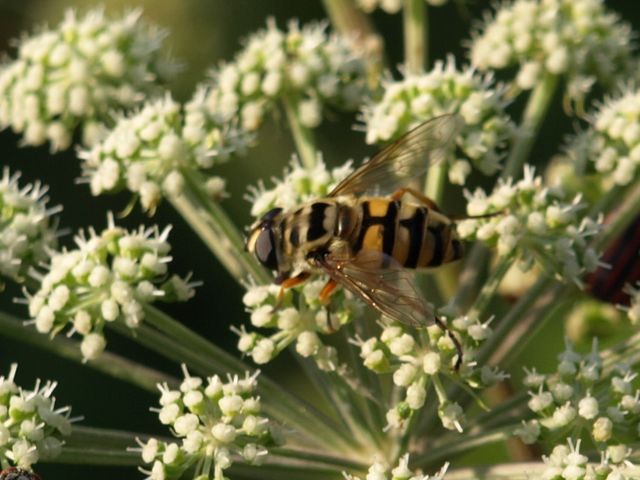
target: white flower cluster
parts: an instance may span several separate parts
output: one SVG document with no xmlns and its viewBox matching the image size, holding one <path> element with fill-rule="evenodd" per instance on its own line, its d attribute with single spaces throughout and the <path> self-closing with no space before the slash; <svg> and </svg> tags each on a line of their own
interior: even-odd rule
<svg viewBox="0 0 640 480">
<path fill-rule="evenodd" d="M 540 440 L 565 438 L 587 434 L 601 450 L 609 446 L 626 450 L 625 443 L 632 444 L 637 443 L 640 438 L 640 390 L 637 385 L 637 373 L 632 367 L 622 364 L 615 365 L 611 368 L 603 368 L 603 361 L 595 340 L 591 353 L 583 355 L 576 353 L 568 342 L 565 351 L 558 356 L 559 363 L 555 374 L 540 374 L 534 370 L 528 371 L 523 382 L 529 390 L 529 408 L 537 417 L 525 423 L 515 432 L 526 443 L 532 443 Z"/>
<path fill-rule="evenodd" d="M 392 14 L 398 13 L 403 8 L 403 0 L 356 0 L 356 5 L 365 12 L 369 13 L 373 12 L 376 8 L 380 8 L 387 13 Z M 448 0 L 425 0 L 428 5 L 434 7 L 441 6 L 447 3 Z"/>
<path fill-rule="evenodd" d="M 599 464 L 589 463 L 589 458 L 580 453 L 581 440 L 574 442 L 569 438 L 566 444 L 556 445 L 549 456 L 542 457 L 546 467 L 540 478 L 544 480 L 552 479 L 557 480 L 632 480 L 640 477 L 640 468 L 632 464 L 628 458 L 632 451 L 624 446 L 610 446 L 603 454 Z"/>
<path fill-rule="evenodd" d="M 259 217 L 274 207 L 279 207 L 287 211 L 309 200 L 328 195 L 338 183 L 354 171 L 351 160 L 339 167 L 329 170 L 319 154 L 314 168 L 310 170 L 303 167 L 295 157 L 290 163 L 290 168 L 285 171 L 282 180 L 274 180 L 275 186 L 267 190 L 263 183 L 259 183 L 257 187 L 249 187 L 249 193 L 246 199 L 252 203 L 251 216 Z"/>
<path fill-rule="evenodd" d="M 599 264 L 599 255 L 588 243 L 590 238 L 597 234 L 601 223 L 583 215 L 584 205 L 579 194 L 570 202 L 566 202 L 561 191 L 545 187 L 541 177 L 535 177 L 534 167 L 524 166 L 524 178 L 514 184 L 511 179 L 504 181 L 500 180 L 490 195 L 478 188 L 473 194 L 467 192 L 467 213 L 471 216 L 495 214 L 489 218 L 464 220 L 458 223 L 458 232 L 462 238 L 479 240 L 492 247 L 496 247 L 499 256 L 515 256 L 522 260 L 520 264 L 527 270 L 537 263 L 545 270 L 563 279 L 572 281 L 582 288 L 581 276 L 595 270 Z"/>
<path fill-rule="evenodd" d="M 360 355 L 366 367 L 378 373 L 392 373 L 394 386 L 404 390 L 404 396 L 387 413 L 387 421 L 390 428 L 401 428 L 415 411 L 423 407 L 429 386 L 433 385 L 438 393 L 439 408 L 438 413 L 444 428 L 461 431 L 465 420 L 463 410 L 459 404 L 448 400 L 441 380 L 452 374 L 457 358 L 457 352 L 455 344 L 451 337 L 435 324 L 427 328 L 427 338 L 422 337 L 415 331 L 395 322 L 385 324 L 380 336 L 360 341 Z M 502 373 L 487 366 L 479 368 L 475 360 L 476 348 L 493 333 L 488 322 L 482 323 L 478 319 L 463 315 L 448 322 L 444 317 L 440 317 L 443 322 L 447 322 L 452 331 L 461 344 L 464 354 L 458 380 L 475 389 L 486 387 L 505 377 Z"/>
<path fill-rule="evenodd" d="M 242 127 L 250 131 L 258 129 L 264 118 L 275 106 L 275 101 L 281 99 L 292 103 L 303 125 L 310 128 L 318 126 L 322 122 L 323 108 L 332 107 L 347 110 L 355 110 L 362 104 L 368 92 L 366 80 L 366 61 L 358 55 L 355 42 L 335 34 L 327 35 L 325 23 L 310 24 L 301 28 L 295 21 L 290 23 L 287 31 L 279 30 L 274 21 L 269 19 L 266 30 L 260 31 L 248 38 L 245 48 L 238 54 L 233 62 L 223 65 L 214 72 L 206 102 L 209 108 L 227 120 L 239 117 Z"/>
<path fill-rule="evenodd" d="M 153 212 L 164 194 L 180 195 L 185 183 L 184 175 L 196 170 L 207 170 L 215 165 L 228 159 L 232 152 L 244 153 L 251 140 L 251 135 L 236 128 L 230 123 L 224 125 L 207 113 L 204 103 L 204 92 L 199 91 L 191 102 L 186 105 L 184 115 L 180 105 L 168 95 L 148 103 L 138 111 L 118 119 L 115 127 L 99 142 L 89 149 L 80 152 L 79 156 L 83 159 L 83 174 L 88 180 L 93 194 L 98 195 L 126 188 L 139 196 L 143 210 Z M 224 180 L 219 177 L 209 177 L 207 185 L 214 199 L 224 195 Z"/>
<path fill-rule="evenodd" d="M 409 467 L 409 453 L 399 458 L 397 466 L 390 470 L 383 462 L 376 462 L 371 465 L 365 478 L 359 477 L 344 473 L 345 480 L 444 480 L 448 464 L 444 465 L 441 470 L 433 475 L 424 475 L 420 473 L 413 472 Z"/>
<path fill-rule="evenodd" d="M 238 456 L 248 463 L 259 464 L 268 453 L 266 447 L 276 443 L 276 432 L 271 422 L 261 414 L 261 401 L 255 394 L 258 373 L 240 378 L 236 376 L 230 377 L 226 383 L 218 375 L 205 379 L 191 376 L 183 365 L 185 378 L 177 391 L 164 384 L 158 385 L 161 395 L 157 412 L 161 423 L 170 427 L 173 434 L 180 439 L 181 443 L 162 441 L 152 438 L 145 442 L 139 442 L 143 463 L 151 465 L 150 470 L 144 472 L 149 480 L 175 480 L 183 477 L 184 473 L 192 467 L 188 477 L 200 480 L 226 480 L 222 472 L 231 466 L 234 456 Z"/>
<path fill-rule="evenodd" d="M 63 437 L 70 435 L 71 431 L 70 407 L 55 408 L 55 399 L 52 395 L 58 383 L 49 381 L 42 385 L 39 380 L 31 391 L 19 387 L 15 382 L 15 376 L 17 369 L 17 364 L 12 364 L 8 376 L 0 376 L 0 460 L 3 465 L 10 463 L 20 468 L 30 470 L 32 466 L 39 461 L 53 459 L 61 452 L 63 444 Z"/>
<path fill-rule="evenodd" d="M 267 336 L 255 331 L 239 330 L 239 350 L 250 355 L 257 364 L 267 363 L 291 343 L 296 342 L 296 350 L 302 357 L 312 357 L 321 369 L 334 371 L 338 366 L 336 349 L 323 343 L 318 335 L 333 333 L 360 313 L 363 305 L 342 289 L 338 289 L 331 297 L 331 304 L 326 306 L 319 301 L 319 295 L 328 277 L 320 276 L 299 287 L 288 290 L 281 302 L 276 301 L 281 287 L 274 285 L 250 286 L 242 301 L 250 312 L 251 324 L 257 329 L 277 329 L 274 333 Z M 324 196 L 353 170 L 350 162 L 329 171 L 320 157 L 312 170 L 304 169 L 297 160 L 292 160 L 290 169 L 286 171 L 283 180 L 277 181 L 272 189 L 267 190 L 263 184 L 251 189 L 248 197 L 252 204 L 251 214 L 257 218 L 273 207 L 280 207 L 287 211 L 311 199 Z"/>
<path fill-rule="evenodd" d="M 243 301 L 249 313 L 252 326 L 258 329 L 268 329 L 276 331 L 267 335 L 257 331 L 247 331 L 244 327 L 236 332 L 239 336 L 238 347 L 241 352 L 251 355 L 254 362 L 261 364 L 269 362 L 288 346 L 293 343 L 298 354 L 306 358 L 313 358 L 320 369 L 327 371 L 335 371 L 339 366 L 336 347 L 324 344 L 320 336 L 334 333 L 362 312 L 362 303 L 340 288 L 330 297 L 330 305 L 325 305 L 320 302 L 319 295 L 328 278 L 323 276 L 305 282 L 302 286 L 287 290 L 282 300 L 278 302 L 279 285 L 251 286 L 243 297 Z"/>
<path fill-rule="evenodd" d="M 369 144 L 393 141 L 422 122 L 445 113 L 457 113 L 464 119 L 464 125 L 456 139 L 456 144 L 462 155 L 458 159 L 453 151 L 449 159 L 448 175 L 451 183 L 464 184 L 472 165 L 487 175 L 493 174 L 500 168 L 500 161 L 503 155 L 502 148 L 513 133 L 514 127 L 505 110 L 507 105 L 504 88 L 494 86 L 490 76 L 482 76 L 469 67 L 459 71 L 452 56 L 446 62 L 438 61 L 430 72 L 419 75 L 408 75 L 402 80 L 383 83 L 384 95 L 380 101 L 365 108 L 363 113 L 367 131 L 366 139 Z"/>
<path fill-rule="evenodd" d="M 630 296 L 629 306 L 617 306 L 626 312 L 630 321 L 632 325 L 640 325 L 640 282 L 634 287 L 629 284 L 625 286 L 624 291 Z"/>
<path fill-rule="evenodd" d="M 587 167 L 589 172 L 596 171 L 601 179 L 601 189 L 605 191 L 617 185 L 629 185 L 640 178 L 640 90 L 628 90 L 622 94 L 603 103 L 596 112 L 589 116 L 590 128 L 577 135 L 565 149 L 571 163 Z"/>
<path fill-rule="evenodd" d="M 45 261 L 48 257 L 49 252 L 54 250 L 57 243 L 56 222 L 52 217 L 60 208 L 47 208 L 46 188 L 38 182 L 20 188 L 18 184 L 19 174 L 11 174 L 8 168 L 4 168 L 0 182 L 0 260 L 0 275 L 16 281 L 22 281 L 30 269 Z"/>
<path fill-rule="evenodd" d="M 40 278 L 40 289 L 28 299 L 29 312 L 38 331 L 53 336 L 70 325 L 70 334 L 78 333 L 84 337 L 80 347 L 86 360 L 95 358 L 104 350 L 106 343 L 103 331 L 106 323 L 119 321 L 131 328 L 137 327 L 145 317 L 144 306 L 159 300 L 167 302 L 185 301 L 194 295 L 193 284 L 175 275 L 169 275 L 167 265 L 171 260 L 167 238 L 170 229 L 159 232 L 157 228 L 143 228 L 129 232 L 114 225 L 112 216 L 107 228 L 99 234 L 90 229 L 88 233 L 82 232 L 74 238 L 78 249 L 52 254 L 47 274 Z"/>
<path fill-rule="evenodd" d="M 618 15 L 607 11 L 603 0 L 517 0 L 500 6 L 492 19 L 488 18 L 480 33 L 471 42 L 471 63 L 482 71 L 517 66 L 519 70 L 516 79 L 517 85 L 524 90 L 533 88 L 545 72 L 555 75 L 565 75 L 567 80 L 566 96 L 573 100 L 581 100 L 596 80 L 610 87 L 621 81 L 625 81 L 633 70 L 632 49 L 633 34 L 629 25 L 621 21 Z"/>
<path fill-rule="evenodd" d="M 99 133 L 101 122 L 108 121 L 111 110 L 135 106 L 155 91 L 176 69 L 176 65 L 159 53 L 166 33 L 140 21 L 141 11 L 136 10 L 117 19 L 106 18 L 102 10 L 94 10 L 79 18 L 74 10 L 68 10 L 61 24 L 55 29 L 45 29 L 33 36 L 19 40 L 18 59 L 0 66 L 0 128 L 10 127 L 16 132 L 23 134 L 23 142 L 28 145 L 39 145 L 49 141 L 53 151 L 64 150 L 70 146 L 75 129 L 82 125 L 85 143 L 91 143 Z"/>
</svg>

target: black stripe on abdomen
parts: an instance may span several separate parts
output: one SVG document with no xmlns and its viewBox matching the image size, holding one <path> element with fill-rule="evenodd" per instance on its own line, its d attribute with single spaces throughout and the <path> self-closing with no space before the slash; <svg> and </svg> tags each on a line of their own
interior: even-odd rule
<svg viewBox="0 0 640 480">
<path fill-rule="evenodd" d="M 429 226 L 427 230 L 432 235 L 434 243 L 433 246 L 433 254 L 430 261 L 429 260 L 428 266 L 437 266 L 441 265 L 443 260 L 444 250 L 443 238 L 444 225 L 440 224 L 434 226 Z"/>
<path fill-rule="evenodd" d="M 416 268 L 423 242 L 424 224 L 429 211 L 425 208 L 416 208 L 416 209 L 412 217 L 406 219 L 400 220 L 400 225 L 406 228 L 409 234 L 409 248 L 407 257 L 404 263 L 404 267 L 409 268 Z"/>
<path fill-rule="evenodd" d="M 362 212 L 361 213 L 361 224 L 359 229 L 358 236 L 355 242 L 352 247 L 354 253 L 358 253 L 362 248 L 366 232 L 371 224 L 371 217 L 368 202 L 363 202 L 361 205 Z"/>
<path fill-rule="evenodd" d="M 383 260 L 383 266 L 388 266 L 392 257 L 395 242 L 397 218 L 399 203 L 397 200 L 389 203 L 387 211 L 385 216 L 380 218 L 380 222 L 383 227 L 383 237 L 382 250 L 384 254 L 389 257 Z"/>
<path fill-rule="evenodd" d="M 330 205 L 326 203 L 316 202 L 311 205 L 311 211 L 309 215 L 309 224 L 306 241 L 313 241 L 319 239 L 327 233 L 324 226 L 325 212 Z"/>
</svg>

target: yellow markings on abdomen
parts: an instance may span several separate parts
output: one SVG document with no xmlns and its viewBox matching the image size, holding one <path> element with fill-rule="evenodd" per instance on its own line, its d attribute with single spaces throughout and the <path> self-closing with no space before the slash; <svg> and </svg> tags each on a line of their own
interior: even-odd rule
<svg viewBox="0 0 640 480">
<path fill-rule="evenodd" d="M 364 238 L 362 244 L 362 249 L 370 251 L 377 251 L 382 252 L 383 248 L 383 235 L 384 229 L 383 225 L 379 224 L 375 224 L 368 227 L 364 234 Z"/>
</svg>

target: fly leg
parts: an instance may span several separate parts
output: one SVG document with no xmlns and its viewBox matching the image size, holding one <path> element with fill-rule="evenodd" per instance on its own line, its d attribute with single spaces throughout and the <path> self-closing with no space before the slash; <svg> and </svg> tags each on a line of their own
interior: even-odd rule
<svg viewBox="0 0 640 480">
<path fill-rule="evenodd" d="M 392 199 L 396 201 L 401 199 L 405 194 L 409 194 L 425 205 L 431 209 L 439 212 L 441 211 L 437 204 L 431 199 L 413 188 L 404 187 L 397 190 L 397 191 L 392 194 Z"/>
<path fill-rule="evenodd" d="M 331 294 L 334 292 L 337 286 L 337 282 L 333 279 L 329 279 L 321 291 L 319 297 L 320 303 L 324 304 L 327 316 L 327 323 L 328 327 L 333 334 L 337 329 L 332 324 L 331 320 L 330 303 L 331 305 L 330 298 Z"/>
<path fill-rule="evenodd" d="M 276 311 L 279 308 L 284 298 L 285 291 L 290 288 L 297 286 L 305 282 L 309 278 L 311 274 L 308 272 L 302 272 L 294 277 L 288 278 L 282 281 L 278 295 L 275 307 Z"/>
<path fill-rule="evenodd" d="M 431 209 L 443 213 L 438 206 L 433 200 L 416 190 L 411 188 L 404 187 L 397 190 L 392 196 L 392 200 L 400 200 L 405 194 L 409 194 Z M 487 214 L 470 216 L 471 215 L 446 215 L 450 220 L 455 221 L 470 219 L 475 219 L 490 218 L 504 213 L 504 211 L 500 211 Z"/>
</svg>

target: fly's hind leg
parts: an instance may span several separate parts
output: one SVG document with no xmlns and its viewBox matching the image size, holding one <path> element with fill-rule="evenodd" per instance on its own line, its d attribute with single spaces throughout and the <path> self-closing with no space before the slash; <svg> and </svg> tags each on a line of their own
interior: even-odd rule
<svg viewBox="0 0 640 480">
<path fill-rule="evenodd" d="M 392 199 L 396 201 L 401 199 L 405 194 L 409 194 L 426 206 L 431 209 L 439 212 L 441 211 L 438 205 L 430 198 L 418 191 L 412 188 L 404 187 L 397 190 L 397 191 L 392 194 Z"/>
<path fill-rule="evenodd" d="M 438 212 L 443 213 L 436 203 L 433 200 L 416 190 L 411 188 L 404 187 L 397 190 L 392 196 L 392 200 L 400 200 L 407 193 L 429 208 Z M 490 218 L 504 213 L 504 211 L 495 212 L 487 214 L 470 216 L 471 215 L 453 215 L 445 214 L 451 221 L 457 221 L 469 219 L 475 219 Z"/>
</svg>

